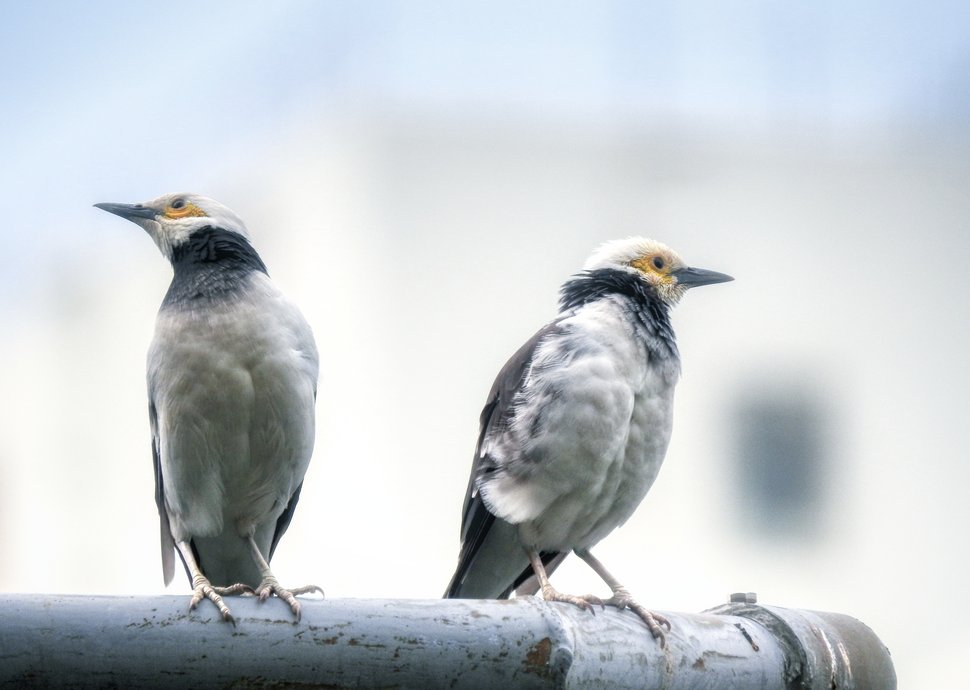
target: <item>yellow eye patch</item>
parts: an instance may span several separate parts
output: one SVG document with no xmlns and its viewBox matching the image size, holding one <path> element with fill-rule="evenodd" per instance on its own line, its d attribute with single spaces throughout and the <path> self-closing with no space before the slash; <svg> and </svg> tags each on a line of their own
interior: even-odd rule
<svg viewBox="0 0 970 690">
<path fill-rule="evenodd" d="M 661 255 L 653 254 L 638 258 L 631 262 L 631 266 L 645 273 L 651 273 L 665 275 L 669 272 L 669 267 L 667 259 Z"/>
<path fill-rule="evenodd" d="M 175 219 L 190 217 L 204 217 L 208 215 L 200 208 L 194 204 L 180 200 L 177 200 L 174 204 L 166 207 L 164 214 L 166 218 Z"/>
</svg>

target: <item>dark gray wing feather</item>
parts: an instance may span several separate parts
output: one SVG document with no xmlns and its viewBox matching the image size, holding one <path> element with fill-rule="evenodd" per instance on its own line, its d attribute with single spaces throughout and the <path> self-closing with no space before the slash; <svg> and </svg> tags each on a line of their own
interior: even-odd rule
<svg viewBox="0 0 970 690">
<path fill-rule="evenodd" d="M 289 525 L 295 512 L 295 509 L 301 493 L 303 482 L 301 482 L 291 496 L 286 508 L 277 520 L 276 526 L 267 559 L 267 561 L 271 561 L 276 548 L 279 542 Z"/>
<path fill-rule="evenodd" d="M 480 417 L 480 431 L 465 497 L 461 530 L 461 546 L 458 566 L 445 593 L 445 598 L 507 598 L 513 590 L 533 574 L 527 558 L 517 539 L 515 527 L 496 517 L 490 512 L 476 489 L 476 480 L 490 469 L 490 458 L 482 456 L 481 450 L 486 439 L 508 427 L 515 414 L 514 398 L 522 385 L 537 348 L 542 340 L 560 329 L 559 319 L 542 328 L 509 359 L 496 377 Z M 502 560 L 506 568 L 511 567 L 513 574 L 500 581 L 486 573 L 475 573 L 476 568 L 482 569 L 497 560 Z M 558 554 L 543 552 L 543 562 L 550 561 Z"/>
<path fill-rule="evenodd" d="M 160 440 L 157 421 L 157 413 L 153 398 L 150 392 L 149 397 L 149 419 L 152 438 L 152 449 L 155 483 L 155 499 L 160 521 L 160 541 L 164 583 L 168 585 L 174 577 L 174 564 L 175 542 L 170 528 L 164 495 L 164 484 L 160 454 Z M 187 565 L 183 562 L 188 579 L 191 583 L 191 577 Z"/>
</svg>

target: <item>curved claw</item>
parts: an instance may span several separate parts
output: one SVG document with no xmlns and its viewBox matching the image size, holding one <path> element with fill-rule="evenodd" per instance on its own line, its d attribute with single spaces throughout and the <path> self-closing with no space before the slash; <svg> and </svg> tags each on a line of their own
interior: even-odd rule
<svg viewBox="0 0 970 690">
<path fill-rule="evenodd" d="M 217 606 L 224 621 L 232 623 L 235 628 L 236 620 L 220 595 L 220 590 L 230 590 L 234 588 L 215 588 L 206 580 L 200 582 L 194 587 L 194 591 L 189 606 L 190 611 L 195 610 L 204 598 L 211 601 Z"/>
<path fill-rule="evenodd" d="M 667 618 L 659 614 L 650 611 L 633 599 L 629 599 L 626 603 L 626 606 L 637 615 L 646 624 L 652 635 L 658 642 L 662 649 L 666 647 L 666 638 L 661 626 L 666 626 L 667 630 L 671 630 L 671 624 Z"/>
<path fill-rule="evenodd" d="M 322 595 L 324 594 L 323 590 L 319 587 L 315 585 L 309 585 L 292 589 L 287 589 L 281 586 L 278 580 L 272 576 L 267 576 L 260 584 L 255 591 L 262 603 L 271 595 L 269 594 L 274 594 L 288 604 L 298 623 L 301 619 L 302 612 L 300 603 L 296 599 L 296 595 L 314 592 L 318 592 Z"/>
<path fill-rule="evenodd" d="M 599 597 L 591 594 L 587 594 L 580 597 L 589 603 L 594 606 L 599 606 L 601 610 L 605 610 L 605 606 L 607 605 L 608 601 L 604 601 Z"/>
<path fill-rule="evenodd" d="M 662 615 L 650 611 L 634 599 L 630 593 L 623 587 L 619 587 L 614 592 L 613 596 L 604 602 L 605 605 L 612 606 L 621 611 L 628 608 L 633 612 L 646 624 L 652 635 L 659 643 L 663 649 L 666 645 L 665 636 L 661 626 L 665 626 L 667 630 L 671 630 L 671 625 L 668 619 Z"/>
</svg>

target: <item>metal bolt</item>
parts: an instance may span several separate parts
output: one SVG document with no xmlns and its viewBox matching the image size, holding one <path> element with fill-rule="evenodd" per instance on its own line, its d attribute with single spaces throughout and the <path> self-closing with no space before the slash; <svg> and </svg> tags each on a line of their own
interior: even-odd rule
<svg viewBox="0 0 970 690">
<path fill-rule="evenodd" d="M 753 592 L 739 592 L 730 594 L 729 601 L 731 603 L 740 603 L 753 604 L 757 603 L 757 594 Z"/>
</svg>

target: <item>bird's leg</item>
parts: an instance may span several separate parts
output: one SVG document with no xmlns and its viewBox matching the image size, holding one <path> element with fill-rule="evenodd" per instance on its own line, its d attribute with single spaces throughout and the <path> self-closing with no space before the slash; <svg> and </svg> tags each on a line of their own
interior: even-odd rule
<svg viewBox="0 0 970 690">
<path fill-rule="evenodd" d="M 616 607 L 619 611 L 628 607 L 637 614 L 645 623 L 651 632 L 654 638 L 658 640 L 661 647 L 665 646 L 665 636 L 661 626 L 665 626 L 670 630 L 670 622 L 663 616 L 648 610 L 634 599 L 627 589 L 617 580 L 589 550 L 578 550 L 574 552 L 583 560 L 600 576 L 613 592 L 613 596 L 602 604 Z"/>
<path fill-rule="evenodd" d="M 538 581 L 540 590 L 544 600 L 570 603 L 582 609 L 587 610 L 595 615 L 595 611 L 587 598 L 571 595 L 561 593 L 553 587 L 549 581 L 544 565 L 538 551 L 534 548 L 530 547 L 526 547 L 526 551 L 532 567 Z"/>
<path fill-rule="evenodd" d="M 236 621 L 228 607 L 222 599 L 222 595 L 235 595 L 253 591 L 245 584 L 237 584 L 227 587 L 214 587 L 201 571 L 195 559 L 190 544 L 186 541 L 181 541 L 176 544 L 179 551 L 188 567 L 192 577 L 193 596 L 190 602 L 189 609 L 194 610 L 203 598 L 209 599 L 217 606 L 224 620 L 236 625 Z"/>
<path fill-rule="evenodd" d="M 297 595 L 315 592 L 324 593 L 320 587 L 313 585 L 290 589 L 283 588 L 271 570 L 269 564 L 262 555 L 252 535 L 248 535 L 247 539 L 250 547 L 252 556 L 261 574 L 262 581 L 255 591 L 261 601 L 265 601 L 273 592 L 289 605 L 298 622 L 301 618 L 301 607 L 296 598 Z"/>
</svg>

